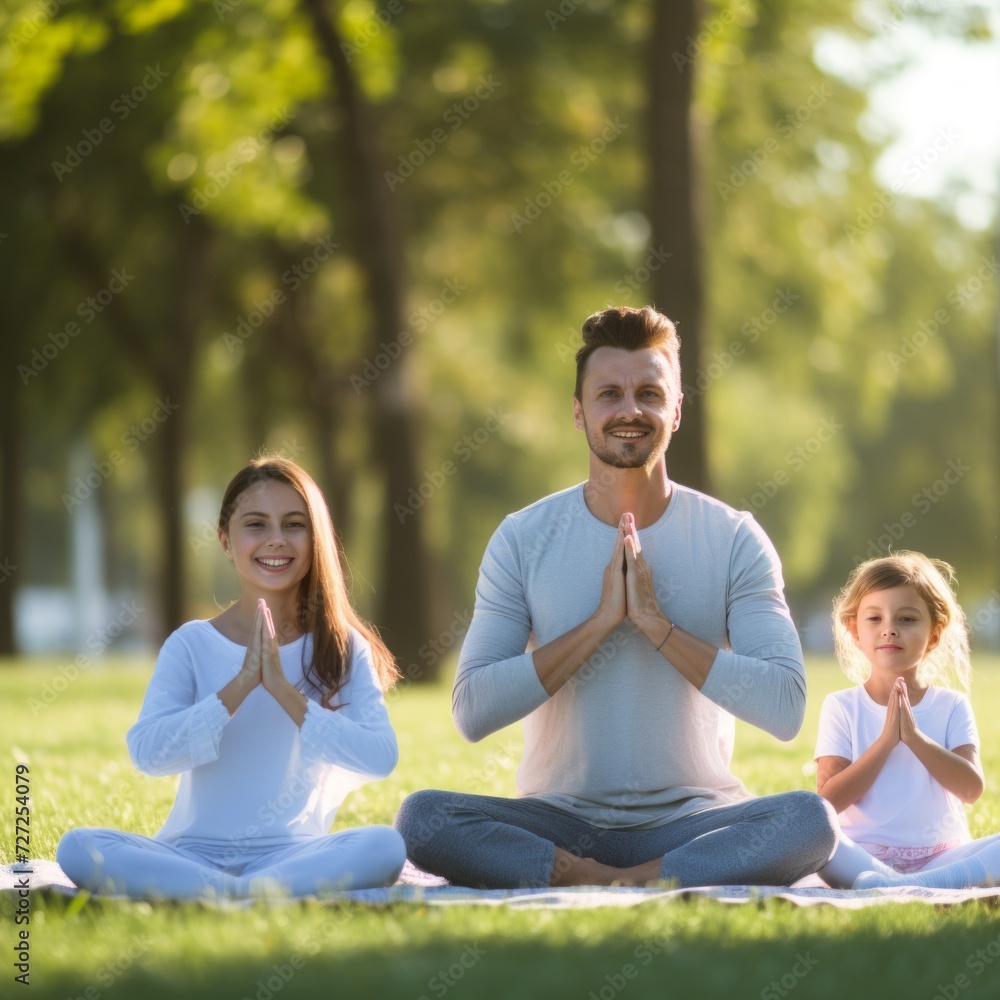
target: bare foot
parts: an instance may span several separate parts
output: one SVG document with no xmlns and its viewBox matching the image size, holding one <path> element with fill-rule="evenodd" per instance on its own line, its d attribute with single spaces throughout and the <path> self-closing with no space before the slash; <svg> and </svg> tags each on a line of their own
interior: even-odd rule
<svg viewBox="0 0 1000 1000">
<path fill-rule="evenodd" d="M 580 857 L 556 846 L 555 851 L 555 859 L 549 885 L 555 887 L 586 885 L 624 885 L 643 886 L 661 881 L 660 867 L 662 859 L 656 859 L 632 867 L 618 868 L 600 863 L 593 859 Z"/>
</svg>

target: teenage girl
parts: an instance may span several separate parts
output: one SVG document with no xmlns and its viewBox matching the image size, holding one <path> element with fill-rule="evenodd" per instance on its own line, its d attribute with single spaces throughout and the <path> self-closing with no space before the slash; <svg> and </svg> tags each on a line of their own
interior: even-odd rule
<svg viewBox="0 0 1000 1000">
<path fill-rule="evenodd" d="M 966 621 L 952 589 L 953 567 L 918 553 L 904 551 L 858 565 L 834 604 L 836 652 L 842 668 L 857 686 L 827 696 L 822 707 L 816 750 L 818 792 L 836 808 L 845 838 L 820 876 L 835 887 L 867 888 L 894 884 L 954 888 L 993 885 L 1000 875 L 1000 835 L 971 842 L 964 806 L 977 800 L 984 790 L 977 729 L 967 692 L 971 675 Z"/>
<path fill-rule="evenodd" d="M 276 456 L 256 460 L 238 472 L 224 493 L 217 536 L 240 581 L 240 598 L 213 619 L 187 622 L 165 641 L 158 658 L 138 719 L 125 737 L 136 768 L 151 775 L 181 775 L 175 802 L 165 824 L 153 838 L 111 830 L 79 828 L 64 834 L 56 858 L 70 879 L 86 890 L 155 897 L 246 896 L 270 893 L 300 896 L 319 892 L 391 885 L 406 861 L 403 840 L 390 826 L 373 826 L 328 833 L 337 808 L 351 789 L 391 773 L 397 761 L 397 747 L 382 695 L 398 677 L 391 653 L 349 603 L 330 514 L 320 489 L 299 466 Z"/>
</svg>

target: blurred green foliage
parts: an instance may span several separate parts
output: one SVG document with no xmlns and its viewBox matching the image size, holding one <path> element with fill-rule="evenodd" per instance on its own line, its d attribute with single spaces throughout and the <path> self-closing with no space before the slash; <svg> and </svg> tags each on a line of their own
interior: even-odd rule
<svg viewBox="0 0 1000 1000">
<path fill-rule="evenodd" d="M 430 544 L 435 635 L 458 609 L 471 609 L 478 558 L 502 515 L 585 476 L 585 445 L 570 421 L 574 353 L 582 319 L 608 304 L 643 304 L 650 271 L 671 264 L 648 240 L 644 59 L 651 7 L 637 0 L 541 6 L 524 0 L 355 0 L 331 4 L 350 64 L 372 106 L 389 186 L 403 213 L 408 281 L 407 331 L 374 354 L 363 337 L 369 317 L 359 261 L 345 222 L 353 199 L 337 154 L 344 128 L 328 99 L 329 79 L 306 16 L 293 0 L 2 2 L 0 6 L 0 258 L 5 276 L 2 391 L 12 397 L 22 446 L 23 560 L 15 585 L 66 581 L 68 454 L 82 440 L 99 463 L 118 450 L 124 459 L 94 494 L 107 524 L 112 587 L 154 591 L 163 557 L 158 541 L 156 434 L 129 451 L 124 438 L 171 386 L 181 407 L 187 610 L 202 615 L 235 594 L 224 561 L 214 555 L 211 525 L 224 482 L 260 447 L 283 448 L 321 479 L 344 531 L 358 603 L 369 611 L 377 580 L 379 511 L 408 499 L 386 495 L 371 459 L 376 382 L 404 351 L 421 424 L 418 466 L 430 484 L 448 461 L 455 467 L 414 515 Z M 824 607 L 856 560 L 892 546 L 919 548 L 955 563 L 969 606 L 998 587 L 996 273 L 989 229 L 964 230 L 949 207 L 880 188 L 872 170 L 880 148 L 858 124 L 868 104 L 863 86 L 820 68 L 816 41 L 835 31 L 864 45 L 876 5 L 824 4 L 814 0 L 744 0 L 706 5 L 705 28 L 684 53 L 659 53 L 681 72 L 697 72 L 709 316 L 701 369 L 683 374 L 688 395 L 706 397 L 713 493 L 735 506 L 752 509 L 777 544 L 794 608 Z M 118 270 L 133 277 L 107 308 L 86 307 Z M 336 425 L 328 438 L 317 424 L 317 403 L 335 398 Z M 944 13 L 929 30 L 948 30 Z"/>
</svg>

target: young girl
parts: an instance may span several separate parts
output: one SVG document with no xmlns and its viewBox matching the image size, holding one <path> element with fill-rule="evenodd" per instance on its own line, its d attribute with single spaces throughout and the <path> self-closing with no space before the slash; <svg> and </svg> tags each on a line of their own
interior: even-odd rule
<svg viewBox="0 0 1000 1000">
<path fill-rule="evenodd" d="M 398 677 L 391 653 L 349 604 L 330 515 L 319 487 L 300 467 L 276 456 L 256 460 L 235 475 L 224 494 L 217 535 L 240 580 L 240 598 L 214 619 L 190 621 L 172 634 L 162 647 L 137 721 L 126 736 L 135 767 L 151 775 L 181 774 L 176 799 L 165 824 L 153 838 L 111 830 L 81 828 L 68 831 L 59 844 L 56 860 L 79 887 L 128 895 L 189 898 L 207 895 L 246 896 L 272 892 L 301 896 L 329 889 L 366 888 L 393 884 L 406 861 L 403 840 L 391 827 L 371 826 L 328 834 L 337 808 L 351 789 L 392 772 L 397 760 L 397 745 L 381 693 Z"/>
<path fill-rule="evenodd" d="M 836 808 L 845 837 L 821 876 L 834 887 L 865 888 L 898 884 L 951 888 L 993 885 L 1000 874 L 1000 835 L 971 842 L 963 805 L 977 801 L 984 788 L 975 722 L 968 696 L 941 683 L 968 689 L 971 672 L 965 617 L 952 592 L 953 570 L 948 564 L 906 551 L 859 564 L 834 604 L 836 652 L 843 670 L 859 686 L 827 696 L 822 707 L 816 750 L 818 792 Z"/>
</svg>

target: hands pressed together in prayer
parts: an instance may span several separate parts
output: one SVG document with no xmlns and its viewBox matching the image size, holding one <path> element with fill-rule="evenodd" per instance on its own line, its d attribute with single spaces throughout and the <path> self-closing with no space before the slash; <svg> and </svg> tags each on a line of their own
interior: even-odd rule
<svg viewBox="0 0 1000 1000">
<path fill-rule="evenodd" d="M 259 598 L 243 664 L 237 676 L 217 694 L 232 716 L 251 691 L 260 685 L 274 697 L 296 725 L 301 726 L 305 717 L 307 705 L 304 695 L 285 677 L 281 662 L 273 618 L 264 598 Z"/>
<path fill-rule="evenodd" d="M 901 742 L 911 748 L 920 739 L 921 734 L 913 714 L 906 681 L 903 676 L 896 678 L 889 696 L 882 738 L 889 747 Z"/>
<path fill-rule="evenodd" d="M 673 629 L 673 624 L 659 607 L 651 567 L 643 555 L 634 516 L 626 511 L 621 517 L 611 559 L 605 570 L 598 613 L 613 629 L 627 618 L 640 629 L 658 649 Z"/>
</svg>

